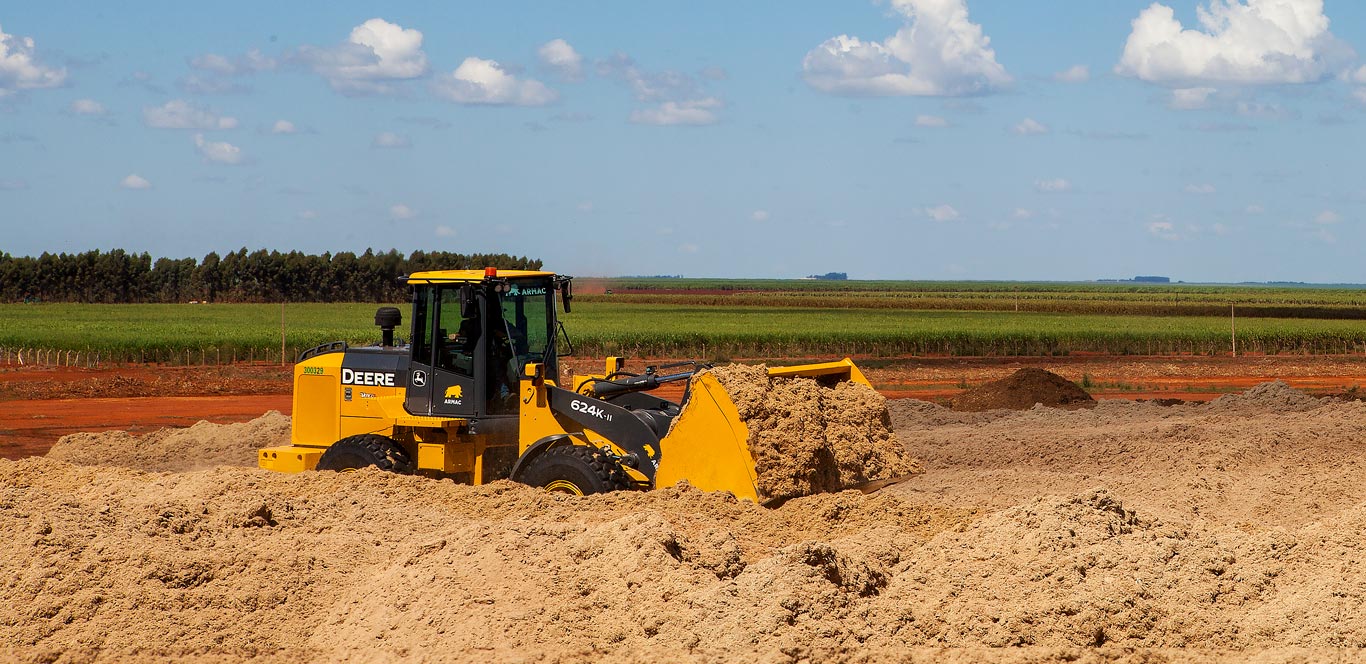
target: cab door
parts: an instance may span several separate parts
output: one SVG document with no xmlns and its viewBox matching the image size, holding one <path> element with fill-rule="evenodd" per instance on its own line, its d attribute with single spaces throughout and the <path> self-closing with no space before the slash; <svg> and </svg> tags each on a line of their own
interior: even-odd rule
<svg viewBox="0 0 1366 664">
<path fill-rule="evenodd" d="M 483 336 L 472 331 L 480 329 L 481 310 L 484 306 L 482 294 L 476 289 L 459 285 L 417 287 L 414 304 L 413 349 L 405 407 L 412 414 L 455 417 L 474 417 L 483 407 L 482 393 L 476 389 L 477 377 L 483 369 L 481 360 Z M 461 301 L 468 296 L 470 300 L 462 309 Z"/>
</svg>

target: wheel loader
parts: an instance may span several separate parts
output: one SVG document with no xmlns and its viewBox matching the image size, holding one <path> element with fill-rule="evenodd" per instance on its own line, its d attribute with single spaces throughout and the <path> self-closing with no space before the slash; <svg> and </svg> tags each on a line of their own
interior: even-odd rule
<svg viewBox="0 0 1366 664">
<path fill-rule="evenodd" d="M 572 278 L 550 272 L 489 269 L 418 272 L 404 278 L 412 291 L 410 337 L 396 344 L 394 330 L 403 323 L 399 309 L 382 306 L 374 317 L 382 335 L 379 345 L 358 347 L 335 341 L 302 352 L 295 366 L 291 445 L 259 449 L 259 467 L 275 471 L 348 470 L 372 466 L 394 472 L 442 477 L 477 485 L 505 478 L 572 495 L 669 486 L 683 479 L 706 491 L 723 490 L 758 503 L 755 462 L 747 448 L 748 431 L 728 393 L 702 363 L 688 362 L 626 373 L 622 358 L 608 357 L 603 374 L 577 375 L 561 387 L 558 348 L 573 349 L 557 316 L 556 299 L 567 314 L 572 304 Z M 848 358 L 843 361 L 769 369 L 770 375 L 815 377 L 826 383 L 845 381 L 869 382 Z M 662 384 L 687 380 L 684 397 L 678 403 L 649 394 Z"/>
</svg>

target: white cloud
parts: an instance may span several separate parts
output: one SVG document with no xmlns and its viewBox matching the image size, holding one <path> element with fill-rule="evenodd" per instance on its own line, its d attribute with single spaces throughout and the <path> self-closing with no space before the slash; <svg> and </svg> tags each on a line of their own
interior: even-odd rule
<svg viewBox="0 0 1366 664">
<path fill-rule="evenodd" d="M 1359 84 L 1366 84 L 1366 65 L 1364 65 L 1353 72 L 1346 73 L 1344 77 L 1351 82 Z"/>
<path fill-rule="evenodd" d="M 1275 84 L 1316 82 L 1332 75 L 1354 57 L 1352 50 L 1329 33 L 1329 19 L 1324 13 L 1324 0 L 1210 0 L 1208 5 L 1196 7 L 1200 28 L 1187 29 L 1176 19 L 1172 8 L 1155 2 L 1135 18 L 1116 73 L 1156 83 L 1179 85 L 1195 83 Z"/>
<path fill-rule="evenodd" d="M 1013 217 L 1017 219 L 1029 219 L 1035 217 L 1035 212 L 1031 210 L 1023 208 L 1015 208 L 1012 214 Z"/>
<path fill-rule="evenodd" d="M 563 39 L 556 39 L 542 45 L 537 52 L 540 62 L 546 67 L 567 81 L 580 81 L 583 77 L 583 58 L 574 48 Z"/>
<path fill-rule="evenodd" d="M 692 243 L 683 243 L 678 246 L 678 251 L 681 253 L 694 254 L 698 252 L 700 247 L 696 244 Z"/>
<path fill-rule="evenodd" d="M 627 84 L 638 101 L 654 103 L 665 101 L 676 101 L 692 99 L 706 96 L 695 78 L 687 74 L 675 71 L 648 72 L 640 68 L 631 57 L 623 53 L 617 53 L 596 63 L 598 75 Z"/>
<path fill-rule="evenodd" d="M 639 109 L 631 114 L 630 121 L 639 124 L 670 125 L 699 125 L 712 124 L 720 120 L 715 112 L 726 104 L 718 97 L 707 94 L 694 76 L 675 71 L 648 72 L 637 66 L 633 59 L 623 53 L 616 53 L 610 57 L 596 62 L 596 69 L 600 76 L 613 79 L 629 87 L 637 101 L 655 104 L 653 108 Z"/>
<path fill-rule="evenodd" d="M 1264 103 L 1244 100 L 1240 100 L 1234 106 L 1234 111 L 1241 116 L 1262 118 L 1276 120 L 1283 120 L 1298 116 L 1295 112 L 1289 110 L 1278 104 Z"/>
<path fill-rule="evenodd" d="M 297 57 L 325 79 L 334 90 L 346 95 L 392 94 L 398 91 L 396 83 L 421 77 L 428 72 L 428 60 L 422 49 L 423 34 L 415 29 L 407 29 L 379 18 L 373 18 L 352 29 L 347 41 L 335 47 L 325 48 L 307 46 L 299 49 Z"/>
<path fill-rule="evenodd" d="M 1072 184 L 1068 180 L 1060 178 L 1054 179 L 1045 179 L 1037 180 L 1034 184 L 1036 191 L 1043 193 L 1065 193 L 1072 190 Z"/>
<path fill-rule="evenodd" d="M 143 107 L 143 118 L 146 125 L 153 128 L 210 130 L 219 129 L 232 129 L 238 125 L 238 121 L 232 117 L 221 116 L 212 110 L 176 98 L 159 107 Z"/>
<path fill-rule="evenodd" d="M 1208 87 L 1196 87 L 1194 88 L 1187 88 L 1173 89 L 1168 103 L 1168 107 L 1175 110 L 1197 110 L 1209 107 L 1209 98 L 1218 90 Z"/>
<path fill-rule="evenodd" d="M 243 55 L 232 59 L 217 54 L 209 53 L 192 58 L 189 63 L 192 68 L 220 75 L 231 76 L 238 76 L 276 69 L 279 64 L 277 60 L 263 54 L 258 50 L 254 49 Z"/>
<path fill-rule="evenodd" d="M 1342 218 L 1340 214 L 1333 210 L 1324 210 L 1317 215 L 1314 222 L 1320 225 L 1329 225 L 1338 223 L 1342 221 Z"/>
<path fill-rule="evenodd" d="M 923 210 L 924 214 L 937 222 L 943 222 L 956 220 L 960 217 L 960 213 L 954 208 L 946 203 L 941 205 Z"/>
<path fill-rule="evenodd" d="M 293 134 L 298 133 L 298 129 L 294 123 L 287 120 L 280 119 L 276 121 L 272 126 L 270 131 L 274 134 Z"/>
<path fill-rule="evenodd" d="M 66 81 L 67 69 L 49 67 L 39 62 L 35 56 L 35 41 L 30 37 L 20 37 L 4 33 L 0 28 L 0 98 L 22 90 L 58 87 Z"/>
<path fill-rule="evenodd" d="M 70 104 L 69 108 L 72 113 L 79 115 L 98 116 L 102 116 L 106 114 L 107 110 L 104 105 L 96 101 L 89 99 L 77 99 Z"/>
<path fill-rule="evenodd" d="M 238 94 L 245 93 L 251 90 L 250 86 L 228 79 L 214 76 L 202 77 L 195 75 L 189 75 L 179 78 L 176 83 L 177 87 L 188 94 L 205 95 Z"/>
<path fill-rule="evenodd" d="M 434 230 L 434 234 L 438 237 L 445 237 L 447 238 L 456 236 L 456 231 L 448 225 L 439 225 Z"/>
<path fill-rule="evenodd" d="M 582 201 L 576 205 L 576 210 L 582 213 L 588 213 L 593 211 L 595 206 L 591 201 Z"/>
<path fill-rule="evenodd" d="M 395 149 L 408 148 L 412 147 L 412 143 L 409 137 L 391 132 L 381 132 L 373 138 L 371 148 L 390 149 Z"/>
<path fill-rule="evenodd" d="M 29 188 L 29 185 L 27 181 L 19 179 L 0 179 L 0 191 L 14 191 L 25 190 Z"/>
<path fill-rule="evenodd" d="M 121 180 L 120 187 L 131 190 L 144 190 L 149 189 L 153 186 L 148 180 L 136 174 L 130 174 Z"/>
<path fill-rule="evenodd" d="M 296 211 L 295 218 L 301 220 L 313 220 L 318 218 L 318 211 L 311 209 L 305 209 L 297 212 Z"/>
<path fill-rule="evenodd" d="M 1147 229 L 1150 234 L 1165 240 L 1178 240 L 1182 237 L 1176 231 L 1175 227 L 1171 222 L 1163 220 L 1150 222 L 1147 226 Z"/>
<path fill-rule="evenodd" d="M 1077 64 L 1066 70 L 1053 74 L 1053 80 L 1066 83 L 1080 83 L 1088 81 L 1090 78 L 1089 66 Z"/>
<path fill-rule="evenodd" d="M 1234 230 L 1223 223 L 1216 222 L 1216 223 L 1212 225 L 1211 229 L 1216 235 L 1223 236 L 1229 235 Z"/>
<path fill-rule="evenodd" d="M 680 101 L 667 101 L 654 108 L 634 110 L 630 116 L 630 121 L 637 124 L 660 125 L 704 125 L 716 123 L 719 119 L 715 112 L 724 105 L 721 101 L 713 96 L 701 99 Z"/>
<path fill-rule="evenodd" d="M 1013 80 L 996 60 L 988 37 L 984 35 L 981 26 L 969 20 L 966 0 L 892 0 L 892 6 L 904 17 L 905 23 L 894 35 L 881 42 L 865 42 L 856 37 L 841 35 L 827 40 L 807 53 L 802 62 L 803 76 L 809 85 L 822 92 L 845 95 L 901 96 L 957 96 L 986 93 L 1008 85 Z"/>
<path fill-rule="evenodd" d="M 1252 215 L 1259 215 L 1265 213 L 1265 207 L 1259 204 L 1248 205 L 1245 209 L 1245 213 Z"/>
<path fill-rule="evenodd" d="M 1031 118 L 1027 118 L 1011 128 L 1012 133 L 1023 136 L 1032 135 L 1041 135 L 1049 133 L 1050 129 L 1045 125 Z"/>
<path fill-rule="evenodd" d="M 915 126 L 924 127 L 943 128 L 949 126 L 949 121 L 943 117 L 930 115 L 918 115 L 915 121 Z"/>
<path fill-rule="evenodd" d="M 751 217 L 752 221 L 761 222 L 767 221 L 770 217 L 770 213 L 766 210 L 759 209 L 752 212 Z"/>
<path fill-rule="evenodd" d="M 522 80 L 511 74 L 498 62 L 469 56 L 452 73 L 439 76 L 432 82 L 431 89 L 438 96 L 463 104 L 541 106 L 557 101 L 558 94 L 540 82 L 532 79 Z"/>
<path fill-rule="evenodd" d="M 1353 91 L 1353 97 L 1360 105 L 1366 106 L 1366 88 L 1359 88 Z"/>
<path fill-rule="evenodd" d="M 239 147 L 226 142 L 217 142 L 207 141 L 202 134 L 196 134 L 193 141 L 201 155 L 208 161 L 225 164 L 237 164 L 242 163 L 245 157 Z"/>
<path fill-rule="evenodd" d="M 1216 187 L 1213 185 L 1208 183 L 1192 184 L 1185 185 L 1184 190 L 1186 193 L 1198 195 L 1208 195 L 1216 193 Z"/>
<path fill-rule="evenodd" d="M 398 203 L 391 206 L 389 210 L 391 218 L 397 220 L 404 220 L 411 219 L 417 216 L 417 211 L 407 205 L 402 203 Z"/>
</svg>

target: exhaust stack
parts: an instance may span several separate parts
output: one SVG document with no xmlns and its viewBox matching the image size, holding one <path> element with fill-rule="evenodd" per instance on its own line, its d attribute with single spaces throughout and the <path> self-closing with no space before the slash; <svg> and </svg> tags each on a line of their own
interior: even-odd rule
<svg viewBox="0 0 1366 664">
<path fill-rule="evenodd" d="M 394 307 L 381 307 L 376 311 L 375 318 L 375 324 L 381 328 L 382 334 L 382 346 L 391 348 L 394 344 L 394 329 L 403 322 L 400 310 Z"/>
</svg>

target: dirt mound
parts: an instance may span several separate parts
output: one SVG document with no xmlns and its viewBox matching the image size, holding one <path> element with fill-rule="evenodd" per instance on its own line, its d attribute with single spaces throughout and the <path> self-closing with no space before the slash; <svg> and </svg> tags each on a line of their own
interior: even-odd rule
<svg viewBox="0 0 1366 664">
<path fill-rule="evenodd" d="M 301 662 L 430 660 L 467 661 L 873 661 L 941 648 L 1030 647 L 989 656 L 1019 661 L 1105 659 L 1151 648 L 1302 648 L 1322 659 L 1338 647 L 1366 647 L 1366 592 L 1359 560 L 1366 504 L 1300 531 L 1255 533 L 1199 522 L 1167 522 L 1137 514 L 1105 490 L 1036 499 L 983 516 L 921 506 L 893 496 L 841 493 L 794 499 L 776 511 L 686 487 L 573 498 L 504 482 L 477 488 L 374 471 L 285 475 L 229 467 L 173 475 L 74 465 L 38 458 L 0 464 L 0 593 L 0 639 L 18 661 L 242 659 Z M 930 659 L 973 658 L 952 650 Z"/>
<path fill-rule="evenodd" d="M 749 431 L 747 443 L 756 464 L 756 485 L 761 501 L 830 492 L 874 480 L 886 479 L 912 473 L 919 467 L 907 455 L 892 430 L 885 398 L 868 386 L 846 381 L 829 388 L 810 378 L 770 377 L 765 366 L 730 365 L 709 370 L 729 393 Z"/>
<path fill-rule="evenodd" d="M 1075 384 L 1056 374 L 1033 367 L 1025 367 L 1005 378 L 978 386 L 954 398 L 951 405 L 954 410 L 974 412 L 1000 409 L 1021 410 L 1032 408 L 1036 405 L 1076 408 L 1092 406 L 1095 402 L 1089 394 Z"/>
<path fill-rule="evenodd" d="M 959 413 L 928 404 L 892 402 L 897 438 L 927 471 L 878 494 L 832 493 L 792 499 L 776 510 L 686 486 L 584 497 L 557 495 L 506 482 L 477 487 L 378 472 L 277 474 L 231 466 L 175 474 L 72 464 L 41 457 L 0 464 L 0 658 L 9 661 L 564 661 L 723 662 L 1009 661 L 1013 662 L 1324 661 L 1360 659 L 1366 647 L 1366 491 L 1361 482 L 1366 402 L 1327 402 L 1305 410 L 1258 406 L 1280 388 L 1266 388 L 1215 407 L 1106 401 L 1091 409 Z M 204 424 L 179 432 L 179 453 L 206 459 L 225 440 L 250 437 L 249 429 Z M 795 408 L 779 424 L 814 414 Z"/>
<path fill-rule="evenodd" d="M 745 651 L 775 654 L 786 644 L 781 634 L 766 634 L 749 619 L 758 606 L 784 611 L 770 595 L 838 572 L 840 593 L 858 594 L 886 583 L 882 569 L 902 551 L 967 521 L 967 512 L 917 507 L 891 497 L 870 497 L 851 492 L 794 500 L 777 511 L 681 485 L 649 493 L 623 492 L 580 499 L 504 482 L 478 488 L 378 472 L 281 474 L 230 468 L 170 474 L 74 465 L 34 457 L 20 462 L 0 461 L 0 579 L 0 637 L 22 660 L 69 661 L 251 657 L 287 661 L 381 661 L 436 658 L 458 661 L 625 659 L 717 661 Z"/>
<path fill-rule="evenodd" d="M 1212 410 L 1220 411 L 1297 412 L 1319 407 L 1324 401 L 1291 387 L 1286 383 L 1280 380 L 1260 384 L 1241 393 L 1226 395 L 1212 401 L 1207 406 Z"/>
<path fill-rule="evenodd" d="M 224 466 L 256 467 L 257 450 L 262 447 L 288 444 L 290 435 L 290 418 L 276 411 L 271 411 L 256 419 L 245 423 L 222 425 L 202 421 L 188 428 L 178 429 L 169 428 L 139 436 L 120 431 L 96 433 L 77 433 L 62 437 L 47 453 L 48 458 L 84 465 L 120 466 L 149 471 L 182 471 Z"/>
</svg>

